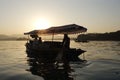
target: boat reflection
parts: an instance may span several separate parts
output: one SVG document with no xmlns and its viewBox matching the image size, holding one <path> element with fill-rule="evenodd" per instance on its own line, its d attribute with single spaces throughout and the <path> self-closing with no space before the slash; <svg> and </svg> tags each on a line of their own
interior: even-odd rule
<svg viewBox="0 0 120 80">
<path fill-rule="evenodd" d="M 69 64 L 64 65 L 61 63 L 57 64 L 53 63 L 55 64 L 51 63 L 44 63 L 42 62 L 42 58 L 38 59 L 40 58 L 32 58 L 28 57 L 28 60 L 27 60 L 30 67 L 28 70 L 29 71 L 34 75 L 36 75 L 40 76 L 44 78 L 44 80 L 74 80 L 72 76 L 70 76 L 71 72 L 73 71 L 70 66 Z"/>
</svg>

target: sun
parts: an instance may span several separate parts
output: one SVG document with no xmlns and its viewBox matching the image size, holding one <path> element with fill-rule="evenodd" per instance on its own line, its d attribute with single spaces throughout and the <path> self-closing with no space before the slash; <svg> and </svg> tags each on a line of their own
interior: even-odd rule
<svg viewBox="0 0 120 80">
<path fill-rule="evenodd" d="M 36 21 L 35 24 L 35 29 L 45 29 L 50 27 L 50 22 L 48 20 L 44 19 L 40 19 Z"/>
</svg>

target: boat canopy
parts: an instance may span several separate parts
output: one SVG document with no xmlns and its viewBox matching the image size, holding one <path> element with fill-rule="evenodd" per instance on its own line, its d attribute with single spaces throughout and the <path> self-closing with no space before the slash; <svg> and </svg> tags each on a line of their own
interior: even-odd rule
<svg viewBox="0 0 120 80">
<path fill-rule="evenodd" d="M 41 34 L 39 35 L 50 34 L 73 34 L 85 32 L 87 31 L 87 27 L 86 29 L 85 27 L 74 24 L 68 24 L 70 25 L 65 25 L 61 26 L 51 27 L 47 29 L 35 30 L 25 33 L 23 34 L 28 35 L 36 35 Z"/>
</svg>

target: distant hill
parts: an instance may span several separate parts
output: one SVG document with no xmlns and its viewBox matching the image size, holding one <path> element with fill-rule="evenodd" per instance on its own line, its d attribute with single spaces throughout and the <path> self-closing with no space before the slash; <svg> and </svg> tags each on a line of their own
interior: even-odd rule
<svg viewBox="0 0 120 80">
<path fill-rule="evenodd" d="M 0 34 L 0 38 L 8 38 L 8 36 L 3 34 Z"/>
<path fill-rule="evenodd" d="M 2 34 L 0 34 L 0 40 L 11 40 L 16 38 L 14 37 Z"/>
<path fill-rule="evenodd" d="M 0 40 L 26 40 L 26 37 L 23 35 L 10 35 L 0 34 Z"/>
<path fill-rule="evenodd" d="M 91 33 L 79 35 L 78 36 L 76 40 L 79 41 L 83 40 L 96 41 L 94 40 L 101 41 L 120 41 L 120 29 L 119 31 L 106 33 Z"/>
</svg>

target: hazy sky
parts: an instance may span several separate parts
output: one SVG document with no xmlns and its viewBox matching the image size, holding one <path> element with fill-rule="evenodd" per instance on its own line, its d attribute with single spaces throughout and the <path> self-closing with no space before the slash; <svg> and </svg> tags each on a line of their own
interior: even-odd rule
<svg viewBox="0 0 120 80">
<path fill-rule="evenodd" d="M 35 29 L 35 25 L 34 25 L 39 19 L 43 19 L 47 20 L 50 24 L 50 26 L 57 26 L 61 25 L 70 24 L 74 23 L 85 27 L 88 28 L 88 32 L 107 32 L 120 30 L 120 0 L 0 0 L 0 34 L 21 34 L 27 31 Z"/>
</svg>

